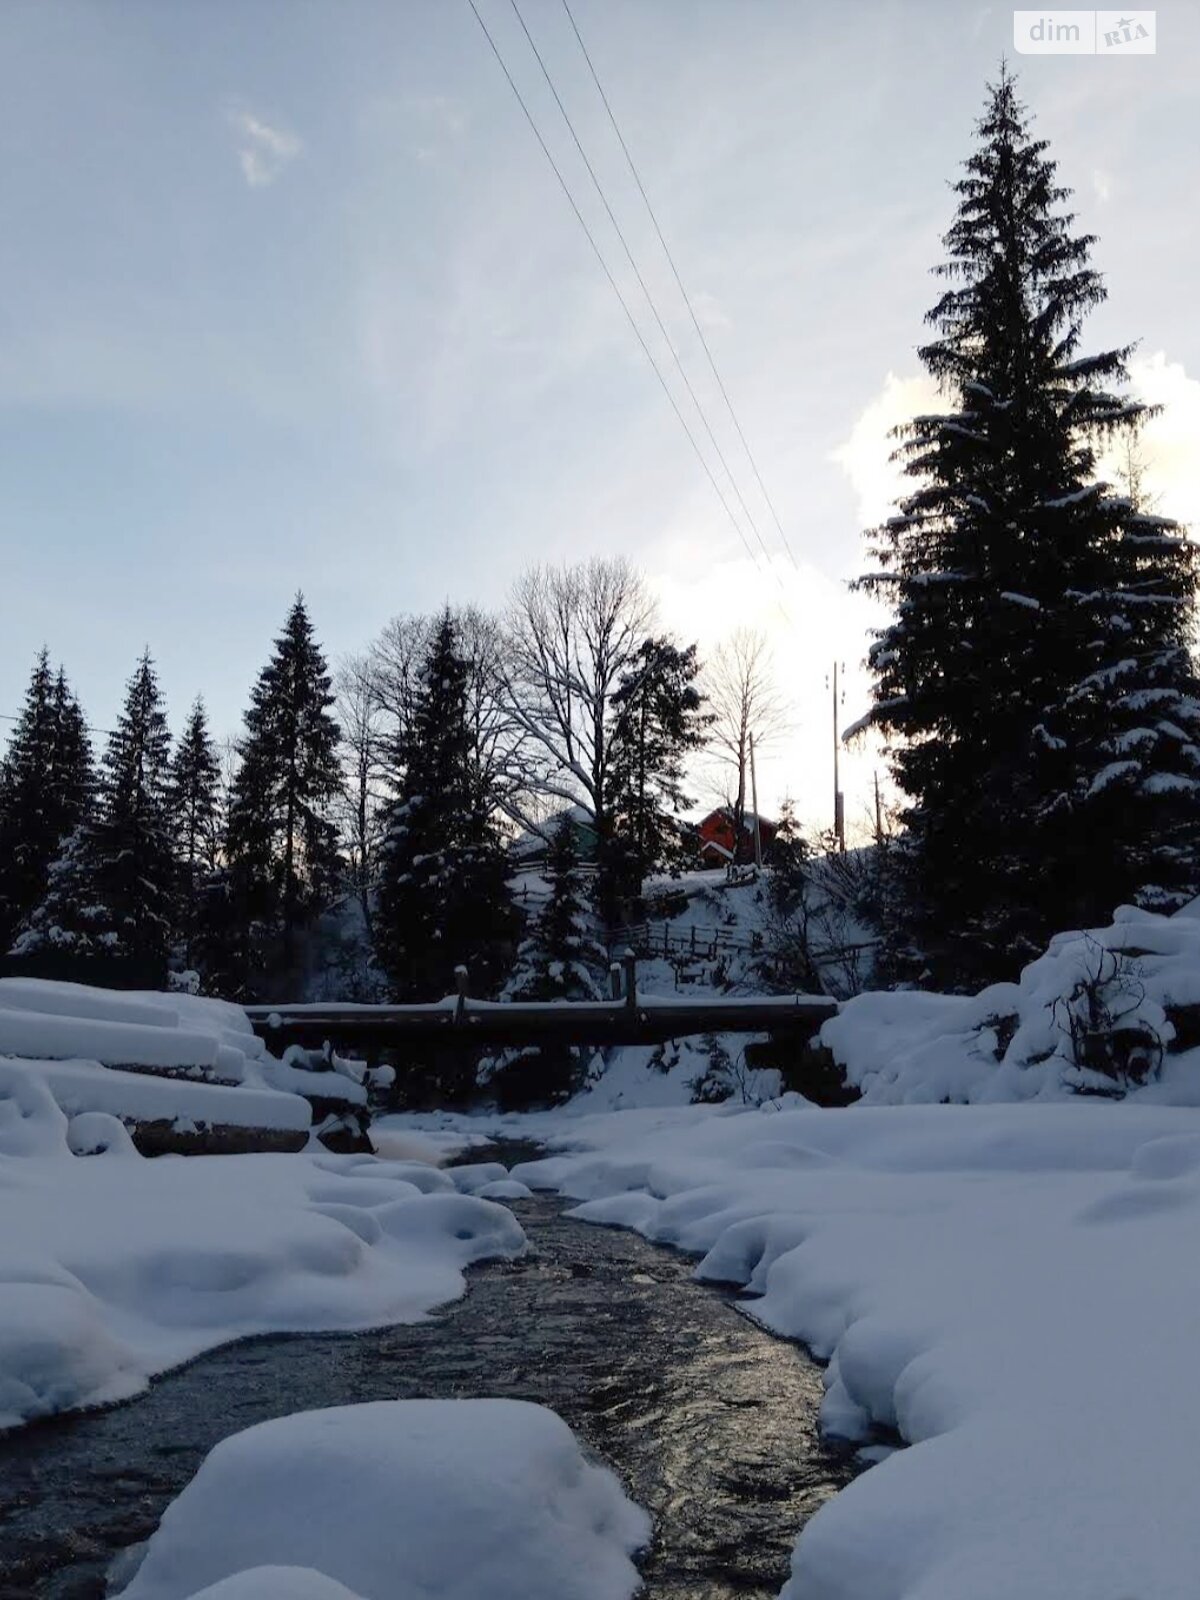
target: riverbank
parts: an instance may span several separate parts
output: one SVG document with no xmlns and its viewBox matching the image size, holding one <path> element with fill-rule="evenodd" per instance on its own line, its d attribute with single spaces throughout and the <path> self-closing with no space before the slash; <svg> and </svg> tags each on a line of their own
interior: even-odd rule
<svg viewBox="0 0 1200 1600">
<path fill-rule="evenodd" d="M 811 1520 L 797 1546 L 787 1600 L 1125 1600 L 1192 1600 L 1200 1556 L 1192 1493 L 1200 1420 L 1194 1341 L 1200 1306 L 1194 1244 L 1200 1221 L 1200 1113 L 1186 1109 L 1078 1101 L 1069 1104 L 815 1109 L 796 1102 L 760 1107 L 689 1108 L 536 1119 L 539 1135 L 561 1153 L 515 1170 L 521 1181 L 577 1199 L 579 1220 L 621 1226 L 700 1257 L 699 1276 L 745 1287 L 757 1297 L 746 1308 L 767 1327 L 803 1342 L 829 1363 L 822 1414 L 827 1430 L 853 1439 L 894 1427 L 910 1445 L 858 1479 Z"/>
</svg>

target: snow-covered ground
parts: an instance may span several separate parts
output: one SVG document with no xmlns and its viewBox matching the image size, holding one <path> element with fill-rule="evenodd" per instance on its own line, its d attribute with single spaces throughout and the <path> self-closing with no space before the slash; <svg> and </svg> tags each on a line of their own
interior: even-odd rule
<svg viewBox="0 0 1200 1600">
<path fill-rule="evenodd" d="M 585 1460 L 567 1425 L 547 1409 L 515 1400 L 385 1401 L 302 1413 L 261 1424 L 220 1443 L 164 1516 L 124 1597 L 132 1600 L 375 1600 L 628 1600 L 639 1584 L 630 1555 L 649 1542 L 649 1518 L 625 1497 L 612 1473 Z"/>
<path fill-rule="evenodd" d="M 583 1220 L 634 1227 L 649 1237 L 701 1255 L 699 1276 L 744 1284 L 755 1296 L 750 1313 L 830 1360 L 824 1419 L 829 1430 L 858 1439 L 896 1430 L 913 1447 L 890 1455 L 818 1513 L 797 1544 L 789 1600 L 1192 1600 L 1200 1570 L 1200 1523 L 1194 1513 L 1194 1477 L 1200 1428 L 1196 1343 L 1200 1302 L 1195 1243 L 1200 1227 L 1200 1112 L 1083 1100 L 1062 1104 L 813 1109 L 794 1099 L 772 1107 L 691 1107 L 522 1120 L 566 1152 L 514 1170 L 518 1179 L 577 1197 Z"/>
<path fill-rule="evenodd" d="M 143 1388 L 150 1376 L 229 1339 L 260 1332 L 359 1328 L 415 1319 L 463 1292 L 462 1268 L 479 1259 L 517 1256 L 526 1245 L 512 1212 L 486 1199 L 458 1193 L 450 1177 L 423 1162 L 336 1155 L 319 1148 L 299 1154 L 141 1158 L 117 1118 L 93 1109 L 67 1119 L 41 1064 L 0 1059 L 0 1427 L 63 1409 L 123 1399 Z"/>
</svg>

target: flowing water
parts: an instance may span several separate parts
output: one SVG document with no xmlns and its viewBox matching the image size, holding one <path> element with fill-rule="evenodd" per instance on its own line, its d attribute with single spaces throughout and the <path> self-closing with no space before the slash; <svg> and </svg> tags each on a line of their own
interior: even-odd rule
<svg viewBox="0 0 1200 1600">
<path fill-rule="evenodd" d="M 220 1439 L 253 1423 L 297 1410 L 390 1398 L 502 1396 L 538 1401 L 557 1411 L 655 1519 L 655 1541 L 641 1560 L 646 1600 L 754 1600 L 779 1593 L 797 1532 L 810 1515 L 855 1473 L 849 1453 L 823 1443 L 816 1433 L 822 1374 L 801 1349 L 765 1334 L 737 1310 L 735 1295 L 694 1283 L 689 1262 L 632 1234 L 571 1221 L 559 1199 L 541 1197 L 513 1204 L 533 1247 L 525 1260 L 474 1269 L 466 1297 L 426 1322 L 357 1335 L 264 1337 L 225 1347 L 157 1380 L 143 1397 L 109 1410 L 52 1419 L 0 1437 L 0 1600 L 92 1600 L 105 1594 L 105 1572 L 120 1551 L 149 1537 L 164 1509 Z M 510 1164 L 535 1152 L 514 1146 L 494 1153 Z"/>
</svg>

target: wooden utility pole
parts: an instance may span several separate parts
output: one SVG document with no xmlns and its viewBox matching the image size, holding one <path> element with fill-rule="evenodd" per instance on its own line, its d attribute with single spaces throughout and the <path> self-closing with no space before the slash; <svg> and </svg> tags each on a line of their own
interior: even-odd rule
<svg viewBox="0 0 1200 1600">
<path fill-rule="evenodd" d="M 834 831 L 839 850 L 845 852 L 844 798 L 840 784 L 839 692 L 839 664 L 835 659 L 832 675 L 832 725 L 833 747 L 834 799 Z"/>
<path fill-rule="evenodd" d="M 754 821 L 753 830 L 755 861 L 756 867 L 761 870 L 763 864 L 761 830 L 757 794 L 754 740 L 752 732 L 749 737 L 749 745 L 751 784 L 751 795 Z"/>
<path fill-rule="evenodd" d="M 883 840 L 883 826 L 879 779 L 877 769 L 874 775 L 875 843 L 882 846 Z"/>
</svg>

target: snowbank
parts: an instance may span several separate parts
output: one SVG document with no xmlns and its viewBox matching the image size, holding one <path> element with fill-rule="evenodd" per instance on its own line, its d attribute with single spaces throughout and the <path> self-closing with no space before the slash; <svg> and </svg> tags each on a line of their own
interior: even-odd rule
<svg viewBox="0 0 1200 1600">
<path fill-rule="evenodd" d="M 0 978 L 0 1054 L 35 1064 L 63 1109 L 72 1114 L 89 1110 L 104 1111 L 130 1122 L 172 1121 L 187 1129 L 218 1126 L 301 1131 L 311 1126 L 309 1099 L 328 1100 L 351 1106 L 364 1106 L 368 1098 L 362 1071 L 338 1062 L 339 1071 L 307 1071 L 303 1052 L 293 1052 L 300 1060 L 275 1060 L 252 1030 L 245 1012 L 230 1003 L 183 993 L 122 992 L 69 983 Z"/>
<path fill-rule="evenodd" d="M 256 1426 L 219 1443 L 163 1518 L 124 1600 L 186 1600 L 201 1593 L 209 1600 L 339 1600 L 475 1600 L 628 1600 L 639 1584 L 630 1555 L 649 1541 L 649 1519 L 626 1499 L 614 1475 L 586 1461 L 567 1426 L 549 1410 L 521 1401 L 487 1400 L 382 1402 L 296 1414 Z"/>
<path fill-rule="evenodd" d="M 229 1339 L 260 1332 L 359 1328 L 415 1319 L 463 1292 L 463 1268 L 480 1258 L 517 1256 L 526 1244 L 520 1227 L 505 1207 L 456 1192 L 450 1178 L 430 1166 L 318 1151 L 301 1154 L 142 1159 L 118 1120 L 95 1108 L 69 1122 L 46 1076 L 66 1068 L 0 1060 L 0 1428 L 51 1412 L 124 1398 L 144 1387 L 148 1377 Z M 136 1078 L 152 1090 L 204 1089 Z"/>
<path fill-rule="evenodd" d="M 265 1053 L 262 1042 L 254 1035 L 243 1010 L 226 1002 L 179 993 L 113 991 L 80 984 L 30 979 L 0 978 L 0 1054 L 55 1058 L 86 1056 L 108 1065 L 153 1067 L 214 1072 L 232 1082 L 242 1082 L 246 1059 L 257 1059 Z"/>
<path fill-rule="evenodd" d="M 170 1121 L 178 1127 L 219 1126 L 304 1132 L 311 1124 L 311 1107 L 296 1093 L 265 1088 L 233 1087 L 170 1079 L 102 1067 L 94 1061 L 21 1061 L 22 1066 L 38 1073 L 61 1109 L 70 1116 L 90 1111 L 103 1112 L 130 1122 Z"/>
<path fill-rule="evenodd" d="M 559 1121 L 556 1142 L 572 1151 L 514 1169 L 513 1178 L 578 1197 L 583 1220 L 625 1226 L 702 1256 L 698 1275 L 748 1286 L 756 1318 L 829 1359 L 824 1417 L 828 1429 L 855 1438 L 895 1429 L 914 1447 L 891 1455 L 819 1511 L 798 1542 L 787 1600 L 1134 1600 L 1192 1600 L 1200 1558 L 1193 1480 L 1200 1415 L 1196 1346 L 1200 1304 L 1194 1245 L 1200 1226 L 1200 1112 L 1090 1101 L 1034 1106 L 854 1108 L 816 1111 L 792 1099 L 773 1109 L 657 1110 Z"/>
<path fill-rule="evenodd" d="M 820 1037 L 867 1103 L 987 1102 L 1068 1099 L 1079 1092 L 1122 1093 L 1143 1101 L 1200 1106 L 1200 1049 L 1178 1049 L 1176 1018 L 1181 1009 L 1200 1006 L 1200 911 L 1195 906 L 1169 917 L 1124 906 L 1109 927 L 1059 934 L 1043 956 L 1025 967 L 1017 984 L 996 984 L 973 998 L 911 992 L 863 994 L 844 1003 L 840 1016 L 824 1024 Z"/>
</svg>

